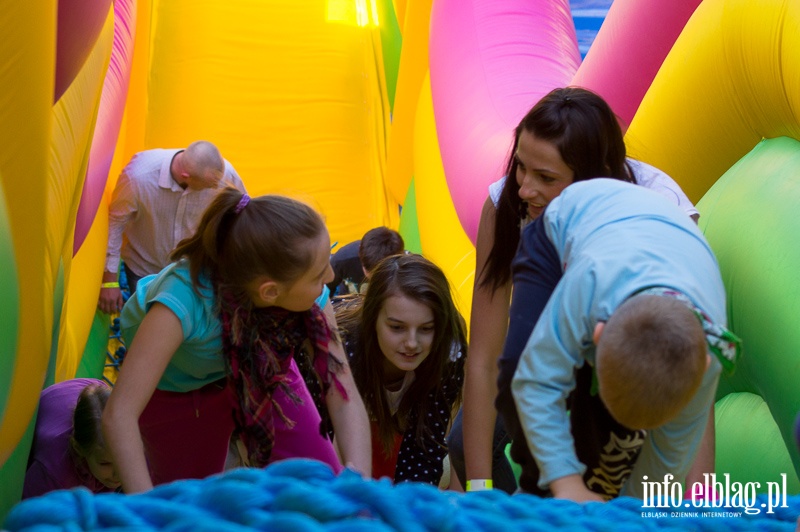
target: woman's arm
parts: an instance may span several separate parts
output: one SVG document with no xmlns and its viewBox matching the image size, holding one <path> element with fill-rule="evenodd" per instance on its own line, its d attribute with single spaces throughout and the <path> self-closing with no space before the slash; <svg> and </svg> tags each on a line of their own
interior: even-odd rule
<svg viewBox="0 0 800 532">
<path fill-rule="evenodd" d="M 496 208 L 488 197 L 481 213 L 476 246 L 476 266 L 471 316 L 471 327 L 469 339 L 469 355 L 466 362 L 466 378 L 464 390 L 463 435 L 467 479 L 492 479 L 492 443 L 497 414 L 494 403 L 497 393 L 498 359 L 502 352 L 508 325 L 508 313 L 511 285 L 507 283 L 494 292 L 488 287 L 480 286 L 481 274 L 486 263 L 493 244 Z"/>
<path fill-rule="evenodd" d="M 123 489 L 127 493 L 146 491 L 153 487 L 145 457 L 144 448 L 138 422 L 140 416 L 150 399 L 173 354 L 183 341 L 182 327 L 179 318 L 163 304 L 155 303 L 146 314 L 129 348 L 114 389 L 109 398 L 102 417 L 103 432 L 107 448 L 112 457 L 121 480 Z"/>
<path fill-rule="evenodd" d="M 337 447 L 340 453 L 343 464 L 359 472 L 366 477 L 370 477 L 372 465 L 371 437 L 369 421 L 365 407 L 350 370 L 347 357 L 342 346 L 337 340 L 329 344 L 331 355 L 335 357 L 342 362 L 343 366 L 336 376 L 347 394 L 347 400 L 342 396 L 336 386 L 330 386 L 325 398 L 326 405 L 333 425 Z M 331 326 L 336 329 L 336 322 L 331 305 L 326 305 L 324 312 Z"/>
</svg>

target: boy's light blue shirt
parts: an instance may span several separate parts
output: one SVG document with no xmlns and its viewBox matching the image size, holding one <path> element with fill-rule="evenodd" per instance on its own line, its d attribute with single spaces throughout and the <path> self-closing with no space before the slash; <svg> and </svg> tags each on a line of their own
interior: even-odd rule
<svg viewBox="0 0 800 532">
<path fill-rule="evenodd" d="M 188 262 L 181 260 L 166 267 L 158 274 L 145 277 L 140 280 L 135 294 L 126 303 L 120 316 L 121 332 L 126 344 L 130 345 L 148 309 L 155 303 L 161 303 L 171 310 L 181 322 L 184 340 L 172 357 L 159 382 L 157 388 L 164 391 L 183 392 L 194 390 L 225 377 L 225 364 L 222 355 L 222 329 L 210 284 L 207 279 L 201 279 L 203 285 L 195 291 L 192 284 Z M 329 289 L 323 285 L 323 291 L 316 303 L 322 308 L 329 300 Z"/>
<path fill-rule="evenodd" d="M 571 185 L 549 205 L 543 215 L 545 231 L 561 259 L 563 275 L 542 313 L 521 356 L 512 384 L 513 393 L 529 447 L 540 469 L 540 487 L 545 488 L 555 479 L 574 474 L 583 474 L 585 466 L 578 461 L 566 411 L 566 399 L 575 385 L 574 369 L 586 362 L 594 365 L 595 352 L 592 336 L 596 322 L 606 320 L 623 301 L 641 289 L 652 286 L 670 287 L 684 293 L 716 323 L 726 325 L 725 294 L 716 259 L 701 232 L 684 212 L 655 193 L 638 186 L 611 179 L 594 179 Z M 641 496 L 643 475 L 650 481 L 664 481 L 664 474 L 673 474 L 677 480 L 683 480 L 699 445 L 714 398 L 721 367 L 713 356 L 700 389 L 687 407 L 671 422 L 648 433 L 630 478 L 623 488 L 622 495 Z M 520 253 L 524 253 L 524 234 Z"/>
</svg>

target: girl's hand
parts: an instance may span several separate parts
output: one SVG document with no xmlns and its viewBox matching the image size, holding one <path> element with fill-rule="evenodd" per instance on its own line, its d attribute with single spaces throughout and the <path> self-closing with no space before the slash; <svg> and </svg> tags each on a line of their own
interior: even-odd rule
<svg viewBox="0 0 800 532">
<path fill-rule="evenodd" d="M 336 375 L 348 396 L 345 400 L 335 386 L 331 386 L 325 398 L 326 403 L 335 433 L 336 447 L 345 466 L 358 472 L 368 479 L 371 475 L 372 455 L 371 435 L 369 421 L 363 401 L 353 379 L 349 366 L 347 357 L 342 347 L 338 342 L 332 341 L 329 346 L 331 354 L 343 363 L 342 370 Z M 326 305 L 324 311 L 331 326 L 335 328 L 336 324 L 331 305 Z"/>
<path fill-rule="evenodd" d="M 172 356 L 183 341 L 182 326 L 177 316 L 165 306 L 155 302 L 145 316 L 129 348 L 114 389 L 109 398 L 102 417 L 103 432 L 107 448 L 113 459 L 125 493 L 147 491 L 153 487 L 144 453 L 144 447 L 138 422 L 140 416 L 150 399 Z"/>
</svg>

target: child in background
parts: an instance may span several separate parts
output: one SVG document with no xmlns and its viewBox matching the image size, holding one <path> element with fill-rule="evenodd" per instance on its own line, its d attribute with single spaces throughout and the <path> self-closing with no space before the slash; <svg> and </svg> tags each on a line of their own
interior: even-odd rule
<svg viewBox="0 0 800 532">
<path fill-rule="evenodd" d="M 111 390 L 103 381 L 92 379 L 72 379 L 49 386 L 41 394 L 32 447 L 29 458 L 23 491 L 23 499 L 42 495 L 53 490 L 83 486 L 95 493 L 114 491 L 120 486 L 119 478 L 105 446 L 101 431 L 100 420 Z"/>
<path fill-rule="evenodd" d="M 544 214 L 525 228 L 513 267 L 514 292 L 504 356 L 520 359 L 511 385 L 526 443 L 536 461 L 524 464 L 519 486 L 526 492 L 580 501 L 603 500 L 620 495 L 643 497 L 643 480 L 663 481 L 669 473 L 678 482 L 684 481 L 701 443 L 714 399 L 721 368 L 733 369 L 739 350 L 739 340 L 726 330 L 725 292 L 716 258 L 699 229 L 677 207 L 647 189 L 611 179 L 596 179 L 570 186 L 549 204 Z"/>
<path fill-rule="evenodd" d="M 452 415 L 460 405 L 466 349 L 465 325 L 454 304 L 449 284 L 444 274 L 436 265 L 419 255 L 395 255 L 382 260 L 372 271 L 366 293 L 337 309 L 337 318 L 351 363 L 354 377 L 363 397 L 372 425 L 373 478 L 387 476 L 396 482 L 410 480 L 438 485 L 443 472 L 443 460 L 447 454 L 446 437 Z"/>
<path fill-rule="evenodd" d="M 104 435 L 118 468 L 125 492 L 141 492 L 157 484 L 183 478 L 201 478 L 222 471 L 234 426 L 247 451 L 249 464 L 258 468 L 270 462 L 279 424 L 319 434 L 320 416 L 298 374 L 294 358 L 310 358 L 332 423 L 336 429 L 342 460 L 364 474 L 370 473 L 369 426 L 365 411 L 331 321 L 315 302 L 332 276 L 329 260 L 330 238 L 320 216 L 307 205 L 278 195 L 252 198 L 234 189 L 223 190 L 204 214 L 195 236 L 182 242 L 173 253 L 173 263 L 156 276 L 145 277 L 121 314 L 122 331 L 130 348 L 103 417 Z M 320 453 L 335 456 L 331 442 L 318 435 L 315 445 L 328 447 Z M 290 420 L 281 405 L 294 405 Z M 301 449 L 292 456 L 307 457 Z"/>
<path fill-rule="evenodd" d="M 337 296 L 360 292 L 365 289 L 364 283 L 368 280 L 370 272 L 383 258 L 405 252 L 405 244 L 401 235 L 396 231 L 383 226 L 371 229 L 365 233 L 362 239 L 348 244 L 340 248 L 331 258 L 331 263 L 334 273 L 334 280 L 327 285 L 333 295 Z"/>
</svg>

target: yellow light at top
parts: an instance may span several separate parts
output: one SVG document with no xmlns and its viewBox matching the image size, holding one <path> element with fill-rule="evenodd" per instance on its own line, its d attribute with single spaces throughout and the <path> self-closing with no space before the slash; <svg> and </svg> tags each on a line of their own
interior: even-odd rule
<svg viewBox="0 0 800 532">
<path fill-rule="evenodd" d="M 376 0 L 327 0 L 326 15 L 326 21 L 334 23 L 341 23 L 355 25 L 361 27 L 372 26 L 379 27 L 379 20 Z"/>
</svg>

